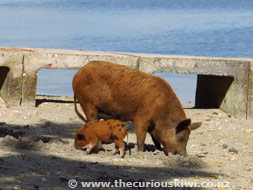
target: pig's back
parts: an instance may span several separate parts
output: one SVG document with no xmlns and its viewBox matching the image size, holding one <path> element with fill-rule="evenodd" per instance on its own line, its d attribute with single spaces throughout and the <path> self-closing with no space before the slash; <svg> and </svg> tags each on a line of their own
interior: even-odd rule
<svg viewBox="0 0 253 190">
<path fill-rule="evenodd" d="M 120 65 L 99 61 L 93 61 L 84 66 L 78 71 L 73 80 L 73 88 L 77 99 L 84 98 L 106 113 L 116 116 L 128 115 L 134 116 L 139 107 L 146 104 L 150 106 L 155 104 L 161 97 L 164 104 L 168 104 L 172 98 L 173 102 L 181 105 L 170 86 L 163 80 L 150 74 L 147 74 L 143 72 Z"/>
</svg>

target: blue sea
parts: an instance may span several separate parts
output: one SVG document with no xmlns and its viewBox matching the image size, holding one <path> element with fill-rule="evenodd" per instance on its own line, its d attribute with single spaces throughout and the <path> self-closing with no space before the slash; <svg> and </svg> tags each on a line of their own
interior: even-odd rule
<svg viewBox="0 0 253 190">
<path fill-rule="evenodd" d="M 49 48 L 83 50 L 151 53 L 181 55 L 231 57 L 253 57 L 253 0 L 247 0 L 128 0 L 26 0 L 0 0 L 0 46 L 5 46 L 35 48 Z M 58 95 L 65 95 L 69 96 L 73 95 L 71 84 L 75 70 L 40 70 L 38 73 L 38 83 L 37 94 Z M 197 75 L 182 75 L 157 73 L 155 74 L 165 79 L 169 82 L 183 104 L 194 105 L 195 100 L 196 82 Z"/>
</svg>

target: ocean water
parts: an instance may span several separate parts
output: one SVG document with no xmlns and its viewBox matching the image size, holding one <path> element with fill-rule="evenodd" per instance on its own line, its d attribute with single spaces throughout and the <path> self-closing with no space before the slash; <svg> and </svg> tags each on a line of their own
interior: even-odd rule
<svg viewBox="0 0 253 190">
<path fill-rule="evenodd" d="M 73 1 L 69 0 L 0 0 L 0 46 L 6 46 L 36 48 L 50 48 L 84 50 L 128 52 L 169 54 L 201 56 L 236 57 L 253 57 L 253 1 L 249 0 L 143 0 L 77 0 Z M 76 71 L 54 70 L 40 70 L 38 74 L 38 85 L 37 94 L 64 95 L 73 95 L 71 84 L 73 76 Z M 157 74 L 169 82 L 183 104 L 187 104 L 194 105 L 194 99 L 196 87 L 196 76 L 191 75 Z"/>
</svg>

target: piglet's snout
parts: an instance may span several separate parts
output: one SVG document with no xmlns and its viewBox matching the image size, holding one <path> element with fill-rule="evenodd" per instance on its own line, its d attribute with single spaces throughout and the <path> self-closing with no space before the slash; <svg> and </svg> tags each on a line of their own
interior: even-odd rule
<svg viewBox="0 0 253 190">
<path fill-rule="evenodd" d="M 74 147 L 79 150 L 83 148 L 79 146 L 78 146 L 77 142 L 76 144 L 75 142 Z"/>
</svg>

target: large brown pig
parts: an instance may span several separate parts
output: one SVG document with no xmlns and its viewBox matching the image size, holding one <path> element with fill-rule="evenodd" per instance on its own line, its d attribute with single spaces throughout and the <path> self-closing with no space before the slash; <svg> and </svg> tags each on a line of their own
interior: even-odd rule
<svg viewBox="0 0 253 190">
<path fill-rule="evenodd" d="M 165 153 L 179 154 L 186 155 L 186 147 L 191 130 L 200 127 L 201 123 L 195 123 L 191 124 L 191 120 L 187 118 L 182 106 L 176 95 L 168 83 L 161 78 L 124 66 L 107 62 L 99 61 L 92 61 L 80 69 L 73 78 L 73 84 L 75 106 L 75 110 L 78 116 L 85 121 L 84 117 L 78 112 L 76 105 L 76 98 L 77 98 L 85 114 L 88 121 L 98 121 L 100 113 L 111 115 L 114 118 L 126 121 L 130 120 L 134 122 L 137 141 L 138 151 L 143 151 L 146 134 L 149 132 L 157 149 L 161 149 L 160 143 L 163 145 Z"/>
</svg>

